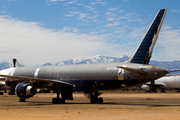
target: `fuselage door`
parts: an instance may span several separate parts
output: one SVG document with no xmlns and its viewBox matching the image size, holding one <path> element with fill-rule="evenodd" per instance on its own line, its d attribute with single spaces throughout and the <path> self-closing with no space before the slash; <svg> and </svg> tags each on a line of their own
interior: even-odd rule
<svg viewBox="0 0 180 120">
<path fill-rule="evenodd" d="M 34 73 L 34 78 L 37 78 L 38 77 L 38 73 L 40 69 L 41 68 L 37 68 Z"/>
<path fill-rule="evenodd" d="M 119 68 L 118 71 L 118 80 L 124 80 L 124 69 Z"/>
</svg>

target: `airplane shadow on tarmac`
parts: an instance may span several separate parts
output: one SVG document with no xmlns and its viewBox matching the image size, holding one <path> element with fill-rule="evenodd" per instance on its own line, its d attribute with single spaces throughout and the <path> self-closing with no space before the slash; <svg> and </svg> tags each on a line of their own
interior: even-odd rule
<svg viewBox="0 0 180 120">
<path fill-rule="evenodd" d="M 160 104 L 146 103 L 142 104 L 144 103 L 134 103 L 126 102 L 128 103 L 124 102 L 120 102 L 122 103 L 116 102 L 105 102 L 101 104 L 97 104 L 85 103 L 78 103 L 72 102 L 68 103 L 68 102 L 64 104 L 53 104 L 50 102 L 46 102 L 42 101 L 44 102 L 40 101 L 42 102 L 36 101 L 27 101 L 26 103 L 25 101 L 23 105 L 26 106 L 37 106 L 50 105 L 48 106 L 55 105 L 72 105 L 70 104 L 75 105 L 89 105 L 87 106 L 94 105 L 103 106 L 101 105 L 105 106 L 110 105 L 117 105 L 115 106 L 119 105 L 117 106 L 125 105 L 130 106 L 128 105 L 133 106 L 139 106 L 154 107 L 180 107 L 180 104 L 172 104 L 174 105 L 165 103 L 163 105 L 162 103 Z M 23 104 L 18 104 L 21 105 Z"/>
</svg>

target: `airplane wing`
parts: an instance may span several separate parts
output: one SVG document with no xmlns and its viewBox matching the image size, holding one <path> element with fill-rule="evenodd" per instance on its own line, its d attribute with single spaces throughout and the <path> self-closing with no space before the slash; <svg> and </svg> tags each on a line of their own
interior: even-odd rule
<svg viewBox="0 0 180 120">
<path fill-rule="evenodd" d="M 146 71 L 134 69 L 132 68 L 120 66 L 116 66 L 117 68 L 121 68 L 130 72 L 134 74 L 135 75 L 140 76 L 144 76 L 149 74 L 146 72 Z"/>
<path fill-rule="evenodd" d="M 33 83 L 32 82 L 38 83 L 41 82 L 46 83 L 44 85 L 48 87 L 54 88 L 58 88 L 56 87 L 61 88 L 75 88 L 75 85 L 62 81 L 50 79 L 36 78 L 26 77 L 20 76 L 16 76 L 4 75 L 0 75 L 0 76 L 12 79 L 20 79 L 21 81 L 21 79 L 27 82 Z"/>
</svg>

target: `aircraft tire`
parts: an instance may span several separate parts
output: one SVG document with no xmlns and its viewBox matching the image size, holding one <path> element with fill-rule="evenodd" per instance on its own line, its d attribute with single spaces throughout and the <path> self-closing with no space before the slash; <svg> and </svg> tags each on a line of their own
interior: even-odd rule
<svg viewBox="0 0 180 120">
<path fill-rule="evenodd" d="M 101 97 L 99 98 L 98 99 L 98 103 L 103 103 L 103 98 Z"/>
<path fill-rule="evenodd" d="M 155 93 L 157 93 L 157 90 L 152 91 Z"/>
<path fill-rule="evenodd" d="M 59 102 L 57 98 L 53 98 L 52 100 L 52 104 L 58 104 Z"/>
<path fill-rule="evenodd" d="M 65 99 L 61 99 L 53 98 L 52 100 L 52 104 L 64 104 L 65 103 Z"/>
<path fill-rule="evenodd" d="M 98 103 L 98 98 L 91 98 L 90 101 L 90 103 L 94 104 Z"/>
<path fill-rule="evenodd" d="M 60 103 L 63 104 L 65 104 L 65 99 L 60 99 Z"/>
<path fill-rule="evenodd" d="M 0 95 L 3 95 L 5 93 L 1 92 L 0 91 Z"/>
<path fill-rule="evenodd" d="M 20 102 L 26 102 L 26 99 L 19 99 Z"/>
<path fill-rule="evenodd" d="M 99 103 L 103 103 L 103 98 L 101 97 L 99 98 L 92 98 L 90 99 L 90 103 L 95 104 Z"/>
<path fill-rule="evenodd" d="M 163 89 L 162 88 L 161 93 L 165 93 L 167 92 Z"/>
<path fill-rule="evenodd" d="M 44 93 L 50 93 L 50 90 L 43 90 Z"/>
<path fill-rule="evenodd" d="M 10 95 L 15 95 L 15 92 L 13 91 L 11 91 L 7 94 Z"/>
</svg>

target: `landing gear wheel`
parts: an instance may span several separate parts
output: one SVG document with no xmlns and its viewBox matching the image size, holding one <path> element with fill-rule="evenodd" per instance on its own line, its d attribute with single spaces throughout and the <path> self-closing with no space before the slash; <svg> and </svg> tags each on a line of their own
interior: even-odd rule
<svg viewBox="0 0 180 120">
<path fill-rule="evenodd" d="M 161 93 L 166 93 L 165 89 L 163 89 L 162 88 Z"/>
<path fill-rule="evenodd" d="M 50 90 L 43 90 L 44 93 L 50 93 Z"/>
<path fill-rule="evenodd" d="M 58 102 L 57 98 L 53 98 L 52 100 L 52 104 L 58 104 Z"/>
<path fill-rule="evenodd" d="M 19 99 L 20 102 L 26 102 L 26 99 Z"/>
<path fill-rule="evenodd" d="M 157 90 L 153 90 L 152 92 L 157 93 Z"/>
<path fill-rule="evenodd" d="M 11 91 L 7 94 L 10 95 L 15 95 L 15 91 Z"/>
<path fill-rule="evenodd" d="M 99 98 L 92 98 L 90 99 L 90 103 L 95 104 L 99 103 L 103 103 L 103 98 L 101 97 Z"/>
<path fill-rule="evenodd" d="M 52 104 L 64 104 L 65 103 L 65 99 L 60 98 L 59 94 L 61 93 L 58 91 L 57 92 L 57 98 L 53 98 L 52 100 Z"/>
<path fill-rule="evenodd" d="M 145 93 L 151 93 L 153 91 L 149 90 L 145 90 Z"/>
<path fill-rule="evenodd" d="M 98 98 L 92 98 L 89 100 L 91 101 L 89 102 L 93 104 L 98 103 Z"/>
<path fill-rule="evenodd" d="M 103 103 L 103 98 L 101 97 L 99 98 L 98 99 L 98 103 Z"/>
<path fill-rule="evenodd" d="M 55 98 L 52 99 L 52 104 L 64 104 L 65 103 L 65 99 Z"/>
<path fill-rule="evenodd" d="M 65 99 L 60 99 L 60 103 L 63 104 L 65 104 Z"/>
<path fill-rule="evenodd" d="M 1 92 L 0 91 L 0 95 L 3 95 L 5 93 Z"/>
</svg>

